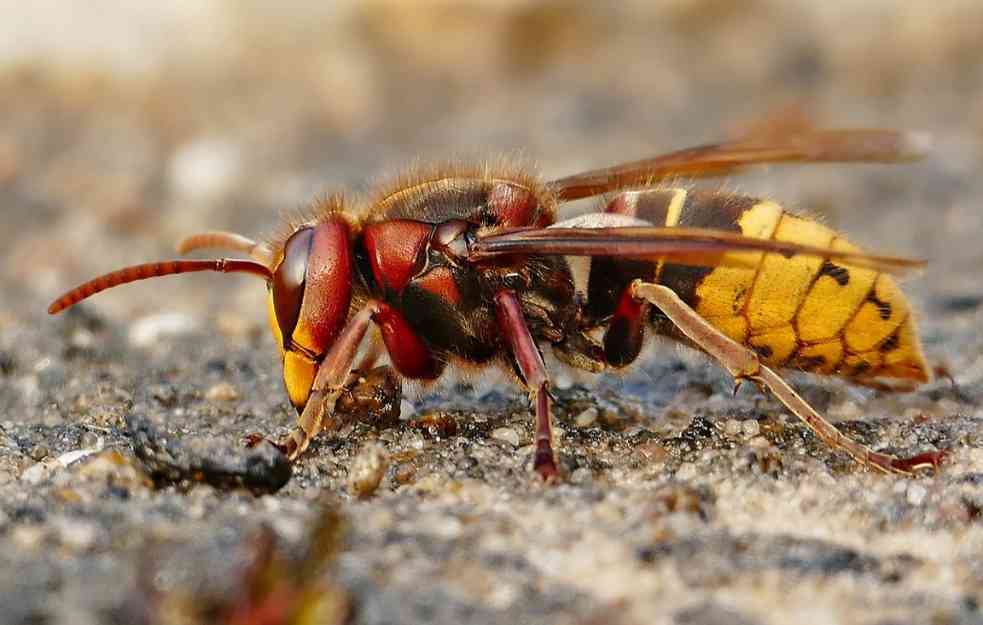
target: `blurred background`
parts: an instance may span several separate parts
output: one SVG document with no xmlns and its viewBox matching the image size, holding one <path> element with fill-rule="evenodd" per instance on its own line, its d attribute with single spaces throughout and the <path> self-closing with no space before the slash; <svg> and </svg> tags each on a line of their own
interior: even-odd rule
<svg viewBox="0 0 983 625">
<path fill-rule="evenodd" d="M 177 238 L 201 229 L 229 229 L 260 237 L 276 228 L 281 212 L 298 209 L 319 193 L 340 188 L 358 191 L 420 159 L 483 158 L 500 153 L 521 155 L 550 177 L 729 136 L 748 124 L 795 109 L 822 125 L 897 127 L 934 131 L 941 149 L 933 161 L 910 168 L 828 167 L 767 172 L 727 183 L 731 188 L 770 195 L 795 208 L 808 209 L 881 250 L 933 257 L 947 293 L 977 287 L 976 276 L 952 272 L 978 266 L 982 214 L 976 207 L 983 132 L 983 6 L 976 0 L 919 3 L 885 0 L 818 2 L 809 0 L 568 2 L 531 0 L 267 2 L 244 0 L 107 1 L 1 0 L 0 38 L 0 269 L 4 295 L 0 311 L 39 317 L 44 303 L 79 280 L 123 264 L 171 256 Z M 230 308 L 259 324 L 264 313 L 253 281 L 202 277 L 135 286 L 98 300 L 100 308 L 116 318 L 166 308 L 210 314 Z"/>
</svg>

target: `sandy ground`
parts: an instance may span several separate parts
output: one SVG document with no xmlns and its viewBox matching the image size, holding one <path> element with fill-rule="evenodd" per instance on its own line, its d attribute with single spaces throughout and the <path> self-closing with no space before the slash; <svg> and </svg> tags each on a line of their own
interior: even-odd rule
<svg viewBox="0 0 983 625">
<path fill-rule="evenodd" d="M 254 602 L 283 617 L 294 605 L 321 612 L 304 622 L 403 623 L 980 623 L 983 598 L 983 246 L 983 6 L 976 2 L 728 2 L 685 0 L 617 5 L 489 1 L 340 3 L 314 11 L 294 1 L 274 11 L 257 2 L 135 3 L 122 12 L 108 3 L 0 3 L 0 92 L 0 621 L 6 623 L 264 623 Z M 385 430 L 359 423 L 317 441 L 280 492 L 267 496 L 224 485 L 154 481 L 134 453 L 134 433 L 152 427 L 173 452 L 216 462 L 246 461 L 240 440 L 249 432 L 283 433 L 292 421 L 256 281 L 203 275 L 136 285 L 102 296 L 57 319 L 43 314 L 47 303 L 65 288 L 113 267 L 172 255 L 175 239 L 201 229 L 229 229 L 261 237 L 319 193 L 343 187 L 357 192 L 415 161 L 518 153 L 552 177 L 719 138 L 791 106 L 826 125 L 916 128 L 933 132 L 937 149 L 927 161 L 901 166 L 774 168 L 724 182 L 727 189 L 769 196 L 821 217 L 874 249 L 932 259 L 928 270 L 908 284 L 929 360 L 953 375 L 901 396 L 854 388 L 840 381 L 797 376 L 796 387 L 851 435 L 879 449 L 910 453 L 948 447 L 952 453 L 940 474 L 907 479 L 869 473 L 824 447 L 774 401 L 747 387 L 731 398 L 731 381 L 718 368 L 670 344 L 657 344 L 647 365 L 586 385 L 561 375 L 556 406 L 566 483 L 546 488 L 529 474 L 531 425 L 523 399 L 501 376 L 478 376 L 402 404 L 409 421 Z"/>
</svg>

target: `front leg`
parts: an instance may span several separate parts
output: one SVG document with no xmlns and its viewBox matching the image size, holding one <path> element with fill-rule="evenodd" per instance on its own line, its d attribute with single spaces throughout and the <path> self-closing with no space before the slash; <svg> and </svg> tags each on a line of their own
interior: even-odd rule
<svg viewBox="0 0 983 625">
<path fill-rule="evenodd" d="M 292 462 L 309 446 L 311 441 L 322 428 L 326 420 L 334 418 L 336 402 L 351 381 L 350 377 L 358 349 L 379 307 L 376 302 L 369 302 L 347 324 L 320 364 L 305 406 L 294 427 L 278 444 Z"/>
<path fill-rule="evenodd" d="M 656 306 L 693 342 L 723 365 L 738 382 L 748 379 L 766 387 L 817 436 L 834 449 L 843 450 L 864 466 L 870 466 L 887 473 L 910 474 L 918 468 L 936 467 L 945 455 L 944 451 L 923 453 L 909 458 L 901 458 L 877 452 L 853 440 L 841 432 L 814 409 L 775 372 L 760 362 L 756 353 L 729 338 L 699 315 L 672 290 L 662 285 L 635 281 L 631 287 L 633 295 Z"/>
<path fill-rule="evenodd" d="M 323 429 L 336 430 L 342 425 L 344 415 L 338 412 L 340 398 L 358 384 L 361 375 L 353 371 L 353 364 L 369 326 L 374 323 L 378 328 L 387 352 L 395 369 L 401 376 L 417 379 L 434 379 L 440 375 L 442 364 L 431 352 L 426 344 L 399 312 L 385 303 L 370 300 L 346 325 L 318 366 L 306 404 L 293 429 L 278 445 L 294 461 L 308 446 L 313 438 Z M 371 364 L 374 360 L 371 349 L 363 364 Z M 350 402 L 342 401 L 340 408 L 350 407 Z"/>
<path fill-rule="evenodd" d="M 534 470 L 546 481 L 553 480 L 559 477 L 553 445 L 551 406 L 549 391 L 549 378 L 540 352 L 526 324 L 519 301 L 512 290 L 504 290 L 495 295 L 496 312 L 499 323 L 508 341 L 513 357 L 528 391 L 530 402 L 534 408 L 536 421 L 536 445 L 533 466 Z"/>
</svg>

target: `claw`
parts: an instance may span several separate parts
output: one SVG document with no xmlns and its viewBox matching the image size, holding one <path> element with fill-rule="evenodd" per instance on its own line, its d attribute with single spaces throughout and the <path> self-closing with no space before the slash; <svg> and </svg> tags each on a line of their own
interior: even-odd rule
<svg viewBox="0 0 983 625">
<path fill-rule="evenodd" d="M 535 452 L 533 466 L 534 471 L 539 474 L 544 483 L 553 483 L 559 480 L 559 471 L 556 465 L 553 451 L 550 445 L 545 441 L 540 441 Z"/>
</svg>

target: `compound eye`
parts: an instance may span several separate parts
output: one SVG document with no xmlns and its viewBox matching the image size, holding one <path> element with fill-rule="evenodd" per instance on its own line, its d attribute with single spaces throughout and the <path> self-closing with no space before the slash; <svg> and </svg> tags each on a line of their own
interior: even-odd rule
<svg viewBox="0 0 983 625">
<path fill-rule="evenodd" d="M 289 346 L 291 337 L 299 319 L 304 292 L 308 262 L 313 236 L 313 228 L 304 228 L 291 235 L 285 243 L 283 259 L 275 270 L 272 283 L 274 312 L 279 326 L 285 347 Z"/>
<path fill-rule="evenodd" d="M 469 222 L 462 220 L 454 220 L 441 223 L 437 227 L 433 239 L 436 246 L 447 253 L 452 257 L 461 258 L 467 257 L 469 253 L 469 244 L 468 239 L 471 226 Z"/>
</svg>

